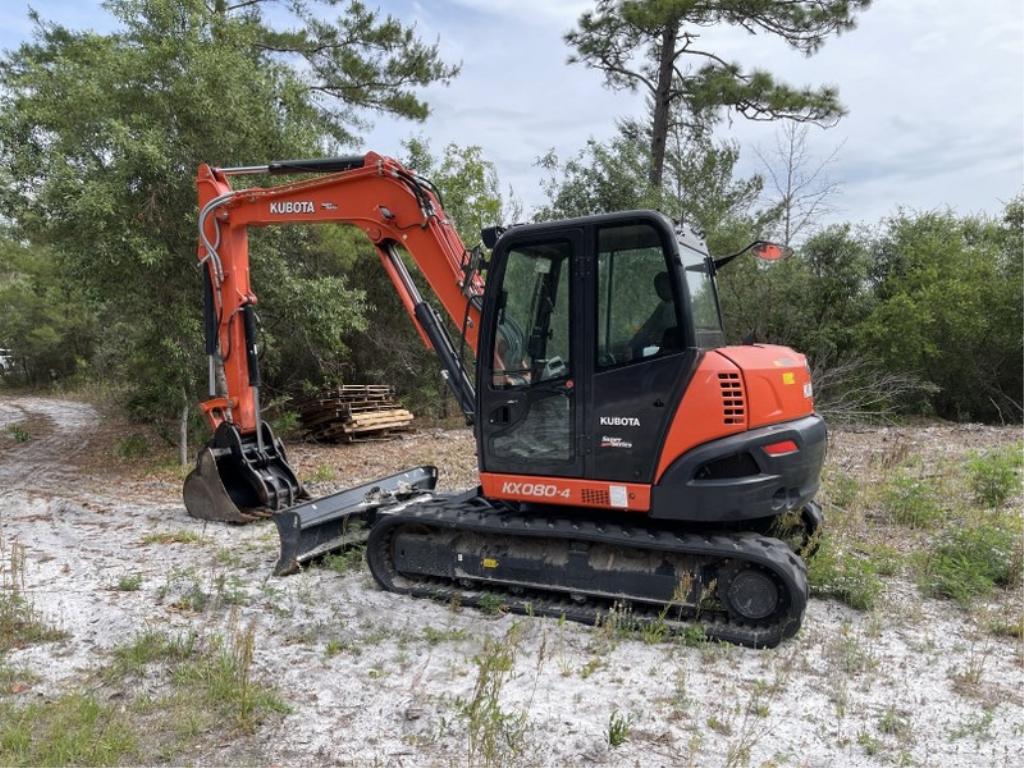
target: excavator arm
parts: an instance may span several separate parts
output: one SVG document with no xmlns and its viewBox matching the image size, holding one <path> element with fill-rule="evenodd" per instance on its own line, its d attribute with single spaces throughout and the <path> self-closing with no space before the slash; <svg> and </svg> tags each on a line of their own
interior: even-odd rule
<svg viewBox="0 0 1024 768">
<path fill-rule="evenodd" d="M 479 258 L 467 250 L 442 208 L 440 196 L 430 183 L 394 160 L 371 152 L 363 156 L 278 162 L 262 166 L 215 168 L 204 164 L 198 169 L 199 229 L 198 261 L 204 271 L 204 324 L 209 365 L 209 398 L 200 405 L 215 434 L 185 484 L 185 505 L 194 517 L 241 522 L 287 507 L 307 497 L 285 458 L 284 448 L 260 417 L 261 379 L 256 351 L 256 296 L 250 283 L 248 228 L 299 223 L 344 223 L 360 228 L 371 241 L 403 305 L 425 345 L 438 355 L 443 373 L 467 418 L 472 418 L 475 404 L 474 386 L 438 312 L 421 295 L 401 255 L 402 249 L 409 254 L 452 322 L 460 329 L 466 346 L 475 353 L 481 314 L 483 281 L 478 272 Z M 251 174 L 297 174 L 314 173 L 318 176 L 271 187 L 231 189 L 230 177 Z"/>
</svg>

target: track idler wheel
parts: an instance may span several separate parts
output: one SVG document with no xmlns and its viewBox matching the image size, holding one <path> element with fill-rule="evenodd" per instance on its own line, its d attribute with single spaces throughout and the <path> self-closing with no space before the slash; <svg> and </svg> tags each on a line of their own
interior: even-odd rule
<svg viewBox="0 0 1024 768">
<path fill-rule="evenodd" d="M 717 595 L 733 619 L 749 624 L 770 623 L 765 621 L 784 610 L 786 602 L 784 588 L 772 573 L 759 567 L 746 564 L 734 563 L 721 570 L 718 579 Z"/>
</svg>

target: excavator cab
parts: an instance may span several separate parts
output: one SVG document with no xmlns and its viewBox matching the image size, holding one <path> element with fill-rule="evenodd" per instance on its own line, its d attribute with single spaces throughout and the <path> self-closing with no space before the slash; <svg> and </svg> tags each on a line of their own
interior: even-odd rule
<svg viewBox="0 0 1024 768">
<path fill-rule="evenodd" d="M 481 470 L 494 483 L 516 483 L 516 476 L 549 476 L 651 482 L 662 438 L 683 388 L 681 384 L 701 350 L 724 343 L 715 288 L 706 249 L 696 236 L 653 211 L 635 211 L 511 228 L 498 241 L 493 252 L 485 296 L 477 382 L 478 406 L 476 418 Z M 515 353 L 509 339 L 525 340 Z"/>
</svg>

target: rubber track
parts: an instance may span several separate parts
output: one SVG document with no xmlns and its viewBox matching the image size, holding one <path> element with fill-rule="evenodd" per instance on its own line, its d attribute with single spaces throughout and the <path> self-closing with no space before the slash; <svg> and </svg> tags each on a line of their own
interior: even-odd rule
<svg viewBox="0 0 1024 768">
<path fill-rule="evenodd" d="M 613 606 L 605 599 L 590 599 L 580 604 L 559 591 L 524 590 L 524 594 L 514 594 L 500 586 L 482 585 L 467 589 L 441 578 L 411 578 L 398 573 L 392 560 L 391 539 L 403 526 L 412 524 L 448 530 L 463 530 L 475 533 L 572 540 L 675 553 L 679 555 L 754 563 L 770 571 L 785 590 L 787 598 L 780 601 L 785 612 L 756 623 L 735 620 L 722 610 L 681 616 L 685 606 L 669 612 L 654 606 L 633 602 L 631 617 L 638 625 L 661 620 L 674 632 L 699 624 L 708 638 L 758 648 L 773 647 L 798 632 L 808 598 L 806 571 L 803 561 L 782 541 L 750 532 L 702 534 L 671 531 L 647 525 L 635 526 L 551 516 L 532 516 L 498 511 L 486 505 L 440 499 L 424 502 L 396 513 L 381 515 L 372 529 L 367 547 L 367 559 L 372 574 L 384 589 L 397 593 L 474 606 L 490 602 L 500 595 L 502 606 L 516 613 L 554 617 L 590 624 L 599 624 Z"/>
</svg>

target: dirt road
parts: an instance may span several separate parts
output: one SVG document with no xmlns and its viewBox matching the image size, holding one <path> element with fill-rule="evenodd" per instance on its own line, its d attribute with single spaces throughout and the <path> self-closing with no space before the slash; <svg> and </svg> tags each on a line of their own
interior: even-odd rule
<svg viewBox="0 0 1024 768">
<path fill-rule="evenodd" d="M 471 722 L 464 703 L 472 698 L 486 641 L 502 641 L 515 661 L 498 696 L 506 745 L 498 764 L 646 766 L 835 765 L 1008 766 L 1020 764 L 1023 728 L 1021 652 L 1012 641 L 991 636 L 951 603 L 923 599 L 909 580 L 895 579 L 880 609 L 866 614 L 828 600 L 812 599 L 800 635 L 776 650 L 758 651 L 706 643 L 656 642 L 544 619 L 488 615 L 382 593 L 363 568 L 344 574 L 321 566 L 281 580 L 270 576 L 278 545 L 272 523 L 235 527 L 199 524 L 183 511 L 177 481 L 111 474 L 80 458 L 101 418 L 90 406 L 60 399 L 0 397 L 0 430 L 28 419 L 36 426 L 27 440 L 0 449 L 0 536 L 27 547 L 26 586 L 44 616 L 70 633 L 67 640 L 14 651 L 9 661 L 31 668 L 42 680 L 22 696 L 50 698 L 108 662 L 113 649 L 149 627 L 169 632 L 216 631 L 233 615 L 256 626 L 256 671 L 279 687 L 292 712 L 267 722 L 255 735 L 203 747 L 172 762 L 434 766 L 469 763 Z M 297 448 L 301 472 L 324 463 L 346 482 L 320 482 L 318 492 L 366 478 L 383 460 L 368 450 Z M 473 443 L 466 432 L 428 433 L 391 445 L 388 452 L 411 459 L 443 448 L 471 467 Z M 829 461 L 855 466 L 865 435 L 836 433 Z M 612 748 L 608 738 L 612 717 L 628 723 L 625 743 Z M 134 592 L 116 588 L 121 579 L 137 575 L 142 581 Z M 978 443 L 1009 438 L 996 431 L 975 434 Z M 978 685 L 965 692 L 963 675 L 974 672 Z"/>
</svg>

